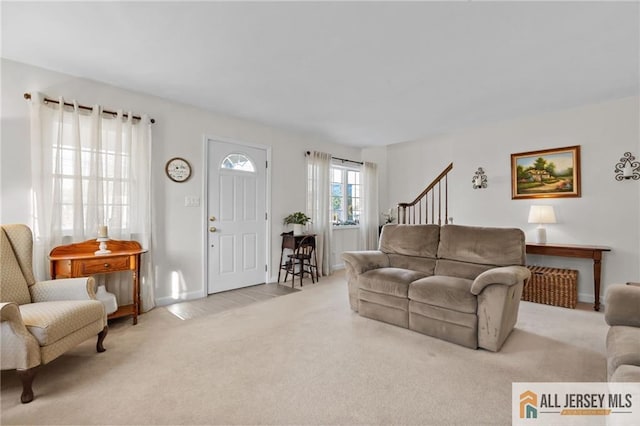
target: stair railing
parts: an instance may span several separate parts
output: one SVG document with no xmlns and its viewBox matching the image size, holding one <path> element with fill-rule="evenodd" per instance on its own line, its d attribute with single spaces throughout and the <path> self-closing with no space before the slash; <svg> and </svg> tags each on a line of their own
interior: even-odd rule
<svg viewBox="0 0 640 426">
<path fill-rule="evenodd" d="M 448 173 L 453 169 L 453 163 L 450 163 L 411 203 L 398 203 L 398 223 L 403 224 L 442 224 L 442 214 L 444 211 L 444 224 L 449 224 L 448 213 Z"/>
</svg>

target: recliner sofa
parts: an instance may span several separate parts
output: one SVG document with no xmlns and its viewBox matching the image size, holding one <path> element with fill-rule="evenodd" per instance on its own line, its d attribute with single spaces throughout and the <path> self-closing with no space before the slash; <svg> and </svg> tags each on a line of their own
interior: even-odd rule
<svg viewBox="0 0 640 426">
<path fill-rule="evenodd" d="M 640 283 L 628 283 L 627 285 L 619 284 L 609 286 L 605 306 L 605 320 L 610 326 L 606 339 L 607 365 L 608 380 L 612 382 L 640 382 Z"/>
<path fill-rule="evenodd" d="M 492 228 L 451 225 L 402 225 L 388 224 L 383 227 L 378 250 L 345 252 L 341 255 L 345 262 L 351 308 L 362 316 L 382 321 L 475 349 L 479 347 L 498 352 L 515 325 L 524 282 L 531 274 L 525 266 L 525 240 L 523 231 L 513 228 Z"/>
</svg>

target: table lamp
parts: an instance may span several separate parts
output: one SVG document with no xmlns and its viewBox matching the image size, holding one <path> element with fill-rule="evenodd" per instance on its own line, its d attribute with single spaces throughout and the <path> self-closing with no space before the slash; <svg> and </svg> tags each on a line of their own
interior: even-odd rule
<svg viewBox="0 0 640 426">
<path fill-rule="evenodd" d="M 532 205 L 529 212 L 528 223 L 538 223 L 537 232 L 537 241 L 535 242 L 542 244 L 546 243 L 546 230 L 543 225 L 549 223 L 556 223 L 556 219 L 555 212 L 553 206 L 546 206 Z"/>
</svg>

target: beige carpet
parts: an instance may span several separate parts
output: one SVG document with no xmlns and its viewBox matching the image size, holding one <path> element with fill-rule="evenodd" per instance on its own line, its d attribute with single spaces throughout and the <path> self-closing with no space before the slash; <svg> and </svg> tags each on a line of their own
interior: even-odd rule
<svg viewBox="0 0 640 426">
<path fill-rule="evenodd" d="M 40 370 L 34 384 L 35 400 L 26 406 L 19 403 L 20 385 L 13 371 L 2 371 L 1 424 L 415 424 L 426 425 L 459 424 L 511 424 L 511 382 L 516 381 L 605 381 L 604 341 L 607 328 L 602 314 L 587 310 L 574 310 L 522 302 L 517 328 L 499 353 L 468 349 L 403 329 L 360 317 L 349 310 L 344 276 L 339 273 L 301 291 L 225 312 L 182 321 L 161 308 L 141 316 L 136 327 L 125 321 L 114 323 L 105 342 L 106 353 L 95 354 L 93 341 L 88 341 Z"/>
</svg>

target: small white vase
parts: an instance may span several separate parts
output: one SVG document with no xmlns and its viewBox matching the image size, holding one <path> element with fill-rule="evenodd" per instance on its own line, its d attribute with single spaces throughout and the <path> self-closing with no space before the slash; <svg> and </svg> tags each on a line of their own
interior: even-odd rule
<svg viewBox="0 0 640 426">
<path fill-rule="evenodd" d="M 96 293 L 96 299 L 100 301 L 104 304 L 107 315 L 116 312 L 118 308 L 117 299 L 115 295 L 111 293 L 106 291 L 105 285 L 98 285 Z"/>
<path fill-rule="evenodd" d="M 294 235 L 301 235 L 303 232 L 303 225 L 301 224 L 293 224 L 293 229 Z"/>
</svg>

